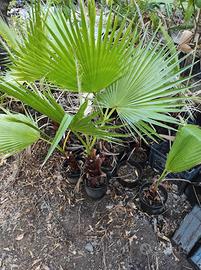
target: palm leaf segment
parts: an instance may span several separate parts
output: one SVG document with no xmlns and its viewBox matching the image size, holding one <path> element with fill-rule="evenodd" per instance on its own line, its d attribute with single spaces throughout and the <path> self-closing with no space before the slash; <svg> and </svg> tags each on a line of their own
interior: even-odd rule
<svg viewBox="0 0 201 270">
<path fill-rule="evenodd" d="M 44 77 L 50 82 L 65 89 L 84 92 L 96 92 L 106 87 L 121 77 L 125 71 L 130 52 L 130 43 L 134 35 L 131 35 L 132 23 L 126 29 L 126 19 L 119 26 L 118 18 L 113 18 L 111 11 L 108 16 L 106 22 L 104 22 L 103 10 L 98 17 L 96 13 L 95 1 L 91 0 L 88 4 L 87 13 L 85 8 L 81 1 L 80 18 L 73 10 L 71 16 L 59 9 L 54 10 L 50 9 L 45 12 L 41 10 L 40 4 L 36 5 L 35 9 L 27 26 L 28 36 L 24 36 L 23 41 L 16 52 L 16 56 L 13 60 L 14 64 L 11 68 L 18 80 L 27 81 L 34 81 Z"/>
<path fill-rule="evenodd" d="M 120 126 L 110 125 L 110 120 L 104 122 L 103 120 L 98 118 L 100 117 L 97 111 L 91 114 L 86 116 L 84 113 L 88 105 L 88 101 L 82 104 L 82 105 L 76 114 L 73 118 L 71 123 L 70 126 L 71 131 L 75 133 L 75 134 L 79 133 L 90 136 L 109 141 L 117 141 L 119 137 L 120 138 L 125 136 L 127 135 L 119 134 L 111 131 L 114 129 L 119 127 Z"/>
<path fill-rule="evenodd" d="M 186 98 L 176 95 L 186 90 L 186 88 L 181 88 L 182 83 L 187 79 L 179 80 L 179 76 L 182 71 L 175 71 L 175 67 L 178 63 L 173 63 L 172 60 L 176 56 L 168 57 L 167 48 L 160 49 L 160 44 L 153 49 L 152 42 L 145 48 L 143 48 L 142 43 L 136 48 L 133 57 L 133 61 L 130 65 L 128 74 L 97 95 L 97 101 L 100 106 L 106 108 L 115 108 L 121 120 L 129 125 L 128 126 L 140 135 L 142 134 L 146 134 L 150 136 L 153 131 L 148 124 L 166 127 L 168 126 L 163 123 L 179 123 L 176 119 L 167 114 L 171 112 L 179 112 L 184 104 L 183 102 Z"/>
<path fill-rule="evenodd" d="M 65 112 L 61 106 L 61 105 L 57 103 L 55 99 L 49 90 L 48 88 L 47 91 L 43 91 L 43 93 L 35 86 L 30 85 L 29 87 L 26 87 L 15 82 L 11 80 L 7 81 L 3 80 L 0 79 L 0 91 L 5 93 L 9 96 L 11 96 L 21 101 L 25 104 L 28 105 L 40 113 L 45 115 L 55 122 L 60 123 L 62 120 L 65 114 Z"/>
<path fill-rule="evenodd" d="M 168 172 L 172 172 L 177 173 L 188 170 L 197 165 L 201 163 L 201 129 L 198 127 L 194 125 L 186 125 L 179 130 L 176 136 L 176 138 L 168 155 L 166 164 L 165 169 Z"/>
<path fill-rule="evenodd" d="M 12 114 L 0 114 L 0 155 L 13 154 L 22 150 L 34 143 L 40 138 L 40 133 L 35 123 L 29 118 L 21 114 L 14 115 Z"/>
</svg>

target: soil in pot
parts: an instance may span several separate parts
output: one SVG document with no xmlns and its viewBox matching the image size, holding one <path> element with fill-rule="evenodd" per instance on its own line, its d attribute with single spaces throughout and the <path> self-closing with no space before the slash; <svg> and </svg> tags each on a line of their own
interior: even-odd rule
<svg viewBox="0 0 201 270">
<path fill-rule="evenodd" d="M 154 184 L 150 183 L 146 183 L 142 185 L 139 192 L 139 197 L 141 208 L 143 211 L 149 214 L 153 215 L 157 215 L 161 214 L 165 211 L 166 207 L 166 204 L 165 206 L 168 196 L 168 194 L 164 186 L 159 184 L 158 189 L 155 189 L 151 186 Z"/>
<path fill-rule="evenodd" d="M 137 163 L 141 165 L 145 165 L 146 162 L 148 158 L 147 157 L 146 150 L 145 150 L 142 148 L 136 148 L 138 149 L 134 149 L 129 155 L 128 158 L 129 162 L 133 163 L 131 162 Z"/>
<path fill-rule="evenodd" d="M 91 178 L 86 178 L 85 181 L 85 190 L 88 196 L 93 199 L 97 200 L 100 199 L 106 194 L 107 190 L 107 178 L 104 176 L 100 176 L 93 179 Z"/>
<path fill-rule="evenodd" d="M 132 162 L 131 164 L 129 161 L 125 161 L 121 163 L 120 163 L 118 168 L 117 171 L 117 178 L 119 183 L 123 186 L 129 188 L 133 188 L 137 186 L 138 186 L 140 178 L 141 178 L 142 172 L 141 166 L 139 164 Z"/>
</svg>

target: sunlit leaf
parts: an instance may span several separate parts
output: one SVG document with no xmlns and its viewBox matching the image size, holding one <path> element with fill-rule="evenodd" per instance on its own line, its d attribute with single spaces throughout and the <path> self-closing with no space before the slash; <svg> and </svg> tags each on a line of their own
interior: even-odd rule
<svg viewBox="0 0 201 270">
<path fill-rule="evenodd" d="M 180 128 L 178 132 L 177 133 L 176 138 L 174 142 L 168 155 L 165 168 L 167 172 L 179 173 L 180 172 L 188 170 L 195 166 L 199 164 L 201 164 L 201 131 L 200 127 L 193 125 L 187 125 L 181 128 Z"/>
<path fill-rule="evenodd" d="M 26 148 L 36 142 L 40 137 L 40 133 L 35 123 L 29 118 L 21 114 L 0 114 L 0 155 L 13 154 L 18 152 Z"/>
</svg>

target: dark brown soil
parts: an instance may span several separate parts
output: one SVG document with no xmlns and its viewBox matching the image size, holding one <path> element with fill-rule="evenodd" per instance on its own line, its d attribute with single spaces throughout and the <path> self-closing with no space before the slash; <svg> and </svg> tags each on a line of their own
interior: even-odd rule
<svg viewBox="0 0 201 270">
<path fill-rule="evenodd" d="M 61 173 L 63 159 L 58 152 L 54 154 L 45 166 L 41 168 L 42 163 L 47 152 L 47 147 L 42 143 L 38 143 L 31 150 L 1 162 L 0 175 L 0 270 L 71 270 L 75 269 L 82 270 L 132 270 L 178 270 L 193 269 L 182 254 L 171 245 L 170 238 L 184 216 L 191 209 L 183 196 L 178 196 L 176 185 L 169 186 L 170 191 L 167 212 L 163 216 L 151 217 L 141 212 L 138 207 L 137 191 L 123 188 L 113 179 L 106 196 L 100 201 L 92 201 L 84 194 L 81 183 L 81 190 L 77 193 L 74 187 L 68 183 Z M 145 169 L 144 178 L 153 173 L 150 169 Z"/>
<path fill-rule="evenodd" d="M 138 169 L 138 168 L 133 165 L 134 166 L 130 165 L 132 164 L 127 163 L 123 164 L 119 167 L 118 172 L 118 178 L 120 178 L 124 181 L 128 183 L 131 183 L 137 181 L 139 179 L 140 173 Z"/>
</svg>

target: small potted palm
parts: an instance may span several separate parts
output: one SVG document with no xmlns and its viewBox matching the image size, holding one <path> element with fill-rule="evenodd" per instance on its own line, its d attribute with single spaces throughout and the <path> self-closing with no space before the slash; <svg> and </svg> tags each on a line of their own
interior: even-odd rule
<svg viewBox="0 0 201 270">
<path fill-rule="evenodd" d="M 107 177 L 105 173 L 103 171 L 101 167 L 104 160 L 104 157 L 99 154 L 97 154 L 95 149 L 93 149 L 90 155 L 86 158 L 85 167 L 85 189 L 88 196 L 94 199 L 98 199 L 102 198 L 105 194 L 107 190 Z"/>
<path fill-rule="evenodd" d="M 165 203 L 166 203 L 168 196 L 167 192 L 165 188 L 161 183 L 165 181 L 165 177 L 170 173 L 179 173 L 183 171 L 188 170 L 201 163 L 201 130 L 198 126 L 192 125 L 185 125 L 178 130 L 176 137 L 168 155 L 167 158 L 164 171 L 158 179 L 152 183 L 146 183 L 141 187 L 139 195 L 142 210 L 143 210 L 149 214 L 159 214 L 163 213 L 166 207 Z M 185 179 L 182 180 L 185 181 Z"/>
<path fill-rule="evenodd" d="M 71 152 L 66 155 L 66 160 L 65 160 L 63 165 L 63 169 L 67 177 L 68 182 L 70 182 L 72 184 L 76 184 L 78 181 L 81 175 L 81 167 L 79 162 L 76 157 L 74 153 Z"/>
</svg>

